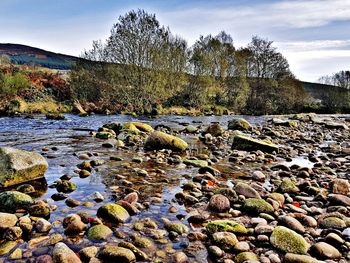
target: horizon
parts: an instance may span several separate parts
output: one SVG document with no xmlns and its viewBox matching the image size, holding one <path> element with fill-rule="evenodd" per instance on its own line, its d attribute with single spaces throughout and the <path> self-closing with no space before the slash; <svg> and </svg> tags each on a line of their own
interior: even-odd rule
<svg viewBox="0 0 350 263">
<path fill-rule="evenodd" d="M 161 25 L 168 26 L 173 34 L 183 37 L 190 47 L 202 35 L 215 35 L 223 30 L 232 36 L 236 48 L 247 45 L 254 35 L 274 41 L 274 45 L 287 59 L 293 72 L 300 80 L 314 82 L 323 75 L 329 75 L 337 71 L 349 69 L 350 49 L 350 34 L 347 29 L 350 25 L 350 1 L 331 0 L 265 1 L 247 1 L 243 0 L 231 1 L 220 0 L 213 2 L 201 0 L 197 1 L 161 1 L 157 0 L 149 1 L 126 1 L 119 3 L 109 0 L 101 2 L 94 0 L 79 0 L 72 2 L 65 0 L 55 3 L 48 4 L 42 0 L 30 0 L 25 2 L 18 0 L 5 0 L 0 2 L 0 21 L 7 26 L 0 29 L 0 43 L 22 44 L 62 54 L 78 56 L 85 50 L 90 49 L 93 40 L 105 40 L 108 36 L 113 24 L 117 22 L 118 17 L 133 9 L 143 9 L 148 12 L 155 14 Z"/>
</svg>

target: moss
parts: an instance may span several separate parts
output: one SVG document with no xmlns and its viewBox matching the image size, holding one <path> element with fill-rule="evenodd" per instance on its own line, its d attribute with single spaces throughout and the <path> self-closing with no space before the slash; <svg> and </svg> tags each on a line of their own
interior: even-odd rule
<svg viewBox="0 0 350 263">
<path fill-rule="evenodd" d="M 252 125 L 246 120 L 242 118 L 240 118 L 235 120 L 229 121 L 228 125 L 228 129 L 231 130 L 252 130 Z"/>
<path fill-rule="evenodd" d="M 274 200 L 279 202 L 281 206 L 283 205 L 285 201 L 285 197 L 282 194 L 278 193 L 273 193 L 269 194 L 269 197 L 273 199 Z"/>
<path fill-rule="evenodd" d="M 154 150 L 169 149 L 175 151 L 184 151 L 188 148 L 188 144 L 186 142 L 179 138 L 175 136 L 170 135 L 163 132 L 158 131 L 154 131 L 146 140 L 144 146 L 146 150 Z"/>
<path fill-rule="evenodd" d="M 57 191 L 65 193 L 69 193 L 74 191 L 78 188 L 77 187 L 73 182 L 67 180 L 63 180 L 58 182 L 57 181 L 56 187 Z"/>
<path fill-rule="evenodd" d="M 238 254 L 235 258 L 235 262 L 240 263 L 242 263 L 246 261 L 259 261 L 259 258 L 255 253 L 251 252 L 242 252 Z"/>
<path fill-rule="evenodd" d="M 134 240 L 134 243 L 137 247 L 142 248 L 147 248 L 152 246 L 153 244 L 151 240 L 147 238 L 143 237 L 139 237 Z"/>
<path fill-rule="evenodd" d="M 105 204 L 99 208 L 97 212 L 97 216 L 102 218 L 102 219 L 110 221 L 116 223 L 123 223 L 129 219 L 129 214 L 122 206 L 115 204 Z"/>
<path fill-rule="evenodd" d="M 140 131 L 133 123 L 129 122 L 130 123 L 125 123 L 123 129 L 129 133 L 136 134 L 136 135 L 140 134 Z"/>
<path fill-rule="evenodd" d="M 310 246 L 305 239 L 294 231 L 282 226 L 279 226 L 274 229 L 270 238 L 270 241 L 273 246 L 282 251 L 285 252 L 300 254 L 306 254 Z"/>
<path fill-rule="evenodd" d="M 231 232 L 237 234 L 245 234 L 247 233 L 247 229 L 242 225 L 234 221 L 226 220 L 214 220 L 216 221 L 212 221 L 207 224 L 206 229 L 210 234 L 212 234 L 216 232 Z"/>
<path fill-rule="evenodd" d="M 277 152 L 279 151 L 279 147 L 273 143 L 261 140 L 255 139 L 246 135 L 236 133 L 233 138 L 232 149 L 234 149 L 250 151 L 260 150 L 264 152 L 270 153 Z"/>
<path fill-rule="evenodd" d="M 1 193 L 0 194 L 0 210 L 6 212 L 14 212 L 18 209 L 28 209 L 34 202 L 32 198 L 28 195 L 17 191 L 6 191 Z"/>
<path fill-rule="evenodd" d="M 179 234 L 183 234 L 187 232 L 188 230 L 187 226 L 183 225 L 185 224 L 174 222 L 170 222 L 166 224 L 165 227 L 169 232 L 175 232 Z"/>
<path fill-rule="evenodd" d="M 153 127 L 148 124 L 140 122 L 131 122 L 130 124 L 134 125 L 139 131 L 147 132 L 149 133 L 154 131 Z"/>
<path fill-rule="evenodd" d="M 329 229 L 327 228 L 343 229 L 347 226 L 343 219 L 337 217 L 331 216 L 332 217 L 327 217 L 321 220 L 320 219 L 319 226 L 322 228 Z"/>
<path fill-rule="evenodd" d="M 96 138 L 103 139 L 108 139 L 113 137 L 113 135 L 111 133 L 102 131 L 103 132 L 100 132 L 96 133 Z"/>
<path fill-rule="evenodd" d="M 0 256 L 3 256 L 9 253 L 17 244 L 17 242 L 15 241 L 4 241 L 0 242 Z"/>
<path fill-rule="evenodd" d="M 87 232 L 87 237 L 92 240 L 105 240 L 114 233 L 113 232 L 109 227 L 108 227 L 102 224 L 101 224 L 91 227 Z"/>
<path fill-rule="evenodd" d="M 212 237 L 214 241 L 221 249 L 226 250 L 232 250 L 234 247 L 238 242 L 238 240 L 234 233 L 226 232 L 215 232 Z"/>
<path fill-rule="evenodd" d="M 183 163 L 190 166 L 199 167 L 206 167 L 208 166 L 208 162 L 204 160 L 196 160 L 186 159 L 188 160 L 184 160 Z"/>
<path fill-rule="evenodd" d="M 287 178 L 284 178 L 278 188 L 278 191 L 282 193 L 295 193 L 299 192 L 299 188 L 296 186 L 294 182 Z"/>
<path fill-rule="evenodd" d="M 108 245 L 107 245 L 103 248 L 102 248 L 98 256 L 98 258 L 109 262 L 134 262 L 136 261 L 136 257 L 134 253 L 130 250 L 126 248 Z"/>
<path fill-rule="evenodd" d="M 244 201 L 243 208 L 247 213 L 255 214 L 256 215 L 262 213 L 272 214 L 274 211 L 274 209 L 271 204 L 262 199 L 254 198 L 249 198 Z"/>
</svg>

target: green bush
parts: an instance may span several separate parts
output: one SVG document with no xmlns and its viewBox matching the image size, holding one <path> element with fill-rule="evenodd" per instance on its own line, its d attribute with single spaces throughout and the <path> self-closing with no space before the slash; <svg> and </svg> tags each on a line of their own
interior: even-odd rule
<svg viewBox="0 0 350 263">
<path fill-rule="evenodd" d="M 14 75 L 4 75 L 0 76 L 0 93 L 3 94 L 9 95 L 13 95 L 17 94 L 18 91 L 22 89 L 26 89 L 30 87 L 30 82 L 23 74 L 19 73 L 15 73 Z"/>
</svg>

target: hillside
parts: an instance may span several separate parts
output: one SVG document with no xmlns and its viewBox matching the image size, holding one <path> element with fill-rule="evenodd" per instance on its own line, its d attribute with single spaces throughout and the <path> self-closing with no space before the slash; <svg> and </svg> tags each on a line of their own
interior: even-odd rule
<svg viewBox="0 0 350 263">
<path fill-rule="evenodd" d="M 10 57 L 12 63 L 16 64 L 25 65 L 23 64 L 30 65 L 34 64 L 36 65 L 52 69 L 56 69 L 65 70 L 71 69 L 74 64 L 78 58 L 73 56 L 66 55 L 52 52 L 41 49 L 19 44 L 10 44 L 0 44 L 0 55 L 6 55 Z"/>
</svg>

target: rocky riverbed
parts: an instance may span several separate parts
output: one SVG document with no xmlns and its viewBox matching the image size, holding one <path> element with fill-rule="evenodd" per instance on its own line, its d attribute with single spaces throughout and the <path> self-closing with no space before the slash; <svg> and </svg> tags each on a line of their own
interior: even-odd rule
<svg viewBox="0 0 350 263">
<path fill-rule="evenodd" d="M 22 184 L 16 184 L 20 178 L 16 175 L 13 185 L 0 188 L 0 262 L 239 262 L 291 262 L 350 262 L 350 133 L 348 116 L 324 116 L 309 114 L 284 117 L 247 117 L 243 119 L 237 116 L 213 117 L 191 117 L 163 116 L 158 119 L 136 118 L 128 116 L 92 116 L 84 118 L 68 115 L 65 120 L 48 120 L 38 115 L 35 119 L 13 118 L 0 118 L 0 147 L 8 147 L 38 153 L 44 156 L 49 166 L 44 178 L 34 181 L 27 181 L 30 176 L 24 176 Z M 25 172 L 37 178 L 43 170 L 30 169 Z M 0 158 L 4 169 L 7 158 Z M 21 165 L 33 164 L 28 160 Z"/>
</svg>

